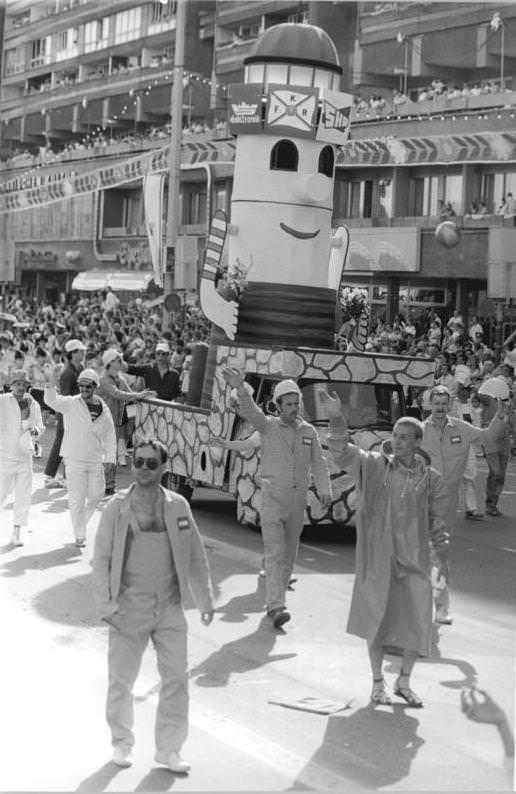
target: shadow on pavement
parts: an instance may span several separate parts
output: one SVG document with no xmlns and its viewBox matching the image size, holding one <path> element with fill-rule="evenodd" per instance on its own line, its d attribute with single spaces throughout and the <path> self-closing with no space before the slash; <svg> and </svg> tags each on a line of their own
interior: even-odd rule
<svg viewBox="0 0 516 794">
<path fill-rule="evenodd" d="M 234 641 L 227 643 L 189 671 L 189 678 L 197 677 L 194 682 L 199 686 L 214 687 L 223 687 L 228 684 L 232 674 L 242 674 L 261 667 L 269 663 L 293 658 L 298 654 L 292 653 L 270 655 L 278 635 L 272 627 L 268 618 L 264 617 L 256 631 Z"/>
<path fill-rule="evenodd" d="M 138 792 L 156 792 L 167 791 L 171 789 L 175 783 L 176 779 L 176 775 L 170 771 L 163 768 L 155 768 L 145 775 L 133 791 Z M 179 778 L 183 779 L 185 775 L 180 775 Z"/>
<path fill-rule="evenodd" d="M 263 612 L 265 608 L 265 580 L 259 576 L 256 593 L 250 593 L 234 597 L 225 604 L 216 608 L 216 616 L 220 616 L 221 621 L 234 623 L 243 622 L 247 619 L 248 615 Z"/>
<path fill-rule="evenodd" d="M 108 762 L 99 769 L 87 777 L 80 783 L 75 791 L 80 792 L 100 792 L 105 790 L 116 776 L 122 769 L 111 762 Z"/>
<path fill-rule="evenodd" d="M 349 715 L 339 714 L 329 717 L 325 734 L 321 745 L 309 762 L 342 775 L 350 781 L 349 791 L 356 791 L 356 786 L 366 789 L 375 789 L 395 784 L 408 776 L 413 761 L 424 740 L 416 734 L 420 721 L 408 715 L 403 707 L 394 706 L 389 712 L 383 712 L 375 709 L 371 704 Z M 303 781 L 303 771 L 299 776 L 299 783 Z M 297 789 L 297 780 L 292 788 Z"/>
<path fill-rule="evenodd" d="M 85 574 L 80 576 L 61 581 L 56 585 L 40 592 L 34 600 L 33 605 L 36 612 L 46 620 L 66 625 L 89 625 L 98 623 L 91 582 L 91 575 Z"/>
<path fill-rule="evenodd" d="M 54 567 L 71 564 L 79 560 L 81 556 L 81 551 L 72 544 L 38 554 L 22 555 L 0 566 L 0 575 L 7 577 L 11 577 L 24 575 L 28 570 L 43 570 Z M 7 547 L 2 547 L 8 550 L 12 549 L 11 545 Z"/>
</svg>

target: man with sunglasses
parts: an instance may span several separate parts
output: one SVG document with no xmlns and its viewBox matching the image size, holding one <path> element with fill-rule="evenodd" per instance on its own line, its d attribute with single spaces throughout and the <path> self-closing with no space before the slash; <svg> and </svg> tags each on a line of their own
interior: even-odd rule
<svg viewBox="0 0 516 794">
<path fill-rule="evenodd" d="M 52 373 L 49 382 L 45 385 L 44 400 L 51 408 L 62 413 L 63 417 L 64 432 L 61 453 L 65 463 L 67 474 L 68 500 L 76 547 L 85 547 L 87 525 L 99 501 L 103 498 L 105 488 L 104 463 L 114 463 L 116 456 L 116 437 L 113 419 L 108 406 L 96 393 L 99 383 L 99 376 L 94 369 L 84 369 L 78 376 L 79 395 L 70 396 L 58 395 L 56 391 L 56 372 Z"/>
<path fill-rule="evenodd" d="M 155 725 L 156 762 L 177 773 L 188 773 L 190 766 L 179 754 L 188 730 L 187 628 L 182 603 L 192 597 L 204 625 L 209 625 L 213 617 L 212 588 L 208 563 L 202 539 L 186 500 L 177 494 L 162 487 L 160 481 L 167 464 L 167 449 L 158 439 L 142 439 L 135 445 L 132 468 L 135 481 L 128 489 L 119 492 L 105 507 L 96 535 L 93 560 L 93 581 L 100 617 L 109 624 L 108 683 L 106 714 L 112 737 L 114 763 L 122 767 L 131 766 L 134 741 L 132 690 L 140 668 L 143 655 L 150 639 L 155 649 L 161 682 Z"/>
</svg>

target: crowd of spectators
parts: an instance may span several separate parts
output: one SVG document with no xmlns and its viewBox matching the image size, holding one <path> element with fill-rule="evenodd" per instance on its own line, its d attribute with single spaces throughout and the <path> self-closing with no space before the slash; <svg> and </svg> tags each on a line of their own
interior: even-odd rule
<svg viewBox="0 0 516 794">
<path fill-rule="evenodd" d="M 507 337 L 499 353 L 487 344 L 487 335 L 483 323 L 474 315 L 467 324 L 458 311 L 454 311 L 448 322 L 443 322 L 435 310 L 429 309 L 417 316 L 400 313 L 392 324 L 378 318 L 373 321 L 365 348 L 369 352 L 430 358 L 435 361 L 435 383 L 447 386 L 455 400 L 460 395 L 473 399 L 486 378 L 500 377 L 507 381 L 514 397 L 516 397 L 516 330 Z M 355 320 L 348 320 L 341 328 L 337 336 L 337 346 L 344 351 L 348 348 L 355 324 Z M 424 389 L 417 394 L 417 400 L 423 399 Z"/>
<path fill-rule="evenodd" d="M 114 292 L 109 290 L 93 293 L 87 297 L 77 295 L 65 296 L 56 304 L 20 295 L 19 290 L 4 296 L 3 310 L 0 314 L 0 389 L 7 384 L 14 368 L 29 371 L 33 385 L 37 389 L 44 380 L 41 371 L 42 367 L 60 364 L 65 359 L 65 343 L 71 339 L 81 340 L 86 347 L 85 366 L 102 372 L 102 354 L 109 349 L 119 350 L 128 366 L 155 363 L 157 345 L 164 345 L 170 350 L 170 366 L 178 371 L 182 393 L 187 394 L 193 344 L 208 341 L 210 326 L 197 306 L 185 306 L 173 315 L 166 327 L 163 321 L 163 305 L 156 300 L 137 298 L 122 303 Z"/>
<path fill-rule="evenodd" d="M 167 141 L 170 136 L 170 124 L 163 125 L 153 125 L 142 131 L 135 130 L 130 132 L 116 133 L 98 129 L 82 138 L 64 143 L 59 147 L 55 144 L 38 147 L 17 148 L 9 150 L 4 149 L 0 156 L 0 168 L 6 170 L 14 168 L 33 168 L 83 157 L 90 153 L 95 156 L 106 154 L 116 146 L 132 149 L 143 149 L 151 142 L 159 140 Z M 182 134 L 186 137 L 225 137 L 229 134 L 227 122 L 222 119 L 218 119 L 211 123 L 201 120 L 196 120 L 184 126 Z"/>
</svg>

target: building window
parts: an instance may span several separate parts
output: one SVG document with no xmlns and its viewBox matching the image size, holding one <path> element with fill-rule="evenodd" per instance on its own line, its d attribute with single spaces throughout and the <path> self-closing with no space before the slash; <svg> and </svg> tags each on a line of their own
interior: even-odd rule
<svg viewBox="0 0 516 794">
<path fill-rule="evenodd" d="M 334 163 L 334 155 L 333 150 L 331 146 L 325 146 L 321 151 L 319 157 L 318 168 L 318 172 L 323 174 L 331 178 L 333 177 Z"/>
<path fill-rule="evenodd" d="M 102 225 L 103 236 L 114 236 L 137 235 L 142 232 L 144 222 L 142 189 L 132 190 L 114 188 L 105 190 L 103 194 L 103 202 Z"/>
<path fill-rule="evenodd" d="M 71 28 L 66 30 L 58 32 L 56 35 L 55 54 L 55 61 L 59 61 L 74 57 L 78 54 L 78 30 L 75 28 Z"/>
<path fill-rule="evenodd" d="M 5 62 L 5 75 L 7 76 L 19 73 L 25 71 L 25 47 L 16 47 L 16 48 L 6 51 Z"/>
<path fill-rule="evenodd" d="M 182 213 L 183 225 L 197 225 L 206 223 L 206 209 L 207 195 L 205 185 L 201 188 L 185 184 L 183 187 L 183 192 Z"/>
<path fill-rule="evenodd" d="M 172 0 L 165 4 L 157 0 L 152 3 L 151 20 L 151 25 L 157 24 L 168 21 L 174 17 L 176 13 L 176 2 Z"/>
<path fill-rule="evenodd" d="M 50 46 L 50 36 L 44 38 L 31 41 L 31 67 L 34 68 L 49 62 Z"/>
<path fill-rule="evenodd" d="M 141 37 L 141 7 L 137 7 L 132 9 L 115 14 L 115 44 L 118 44 Z"/>
<path fill-rule="evenodd" d="M 299 156 L 297 148 L 293 142 L 288 140 L 281 140 L 276 143 L 271 151 L 270 162 L 270 169 L 274 170 L 297 171 L 298 167 L 298 162 Z"/>
<path fill-rule="evenodd" d="M 108 46 L 109 22 L 109 16 L 102 19 L 94 20 L 85 24 L 84 29 L 84 51 L 89 52 L 104 48 Z"/>
</svg>

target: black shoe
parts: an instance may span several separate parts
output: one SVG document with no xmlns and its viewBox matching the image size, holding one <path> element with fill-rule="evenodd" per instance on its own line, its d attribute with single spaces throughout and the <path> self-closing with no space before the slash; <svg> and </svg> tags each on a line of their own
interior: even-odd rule
<svg viewBox="0 0 516 794">
<path fill-rule="evenodd" d="M 280 628 L 287 622 L 292 618 L 290 614 L 284 607 L 270 610 L 267 614 L 272 620 L 274 628 Z"/>
<path fill-rule="evenodd" d="M 498 517 L 503 516 L 503 513 L 495 507 L 491 508 L 487 508 L 486 510 L 486 514 L 490 516 Z"/>
<path fill-rule="evenodd" d="M 115 489 L 113 488 L 106 488 L 105 491 L 105 496 L 111 496 L 115 494 Z"/>
<path fill-rule="evenodd" d="M 473 520 L 483 520 L 485 516 L 481 513 L 477 511 L 466 511 L 465 516 L 466 519 Z"/>
</svg>

